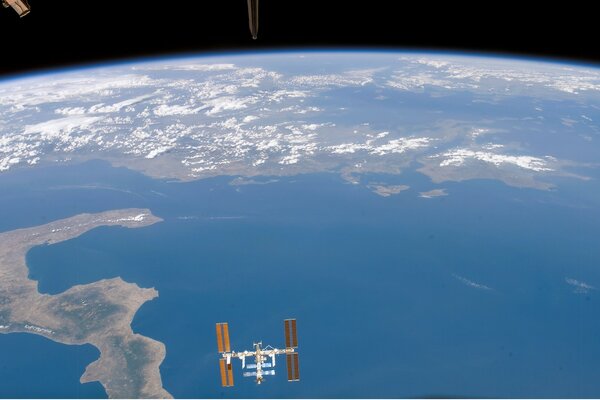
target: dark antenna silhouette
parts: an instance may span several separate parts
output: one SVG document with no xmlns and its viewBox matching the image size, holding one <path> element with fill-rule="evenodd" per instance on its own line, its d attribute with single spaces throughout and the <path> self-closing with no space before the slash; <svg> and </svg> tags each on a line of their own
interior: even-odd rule
<svg viewBox="0 0 600 400">
<path fill-rule="evenodd" d="M 259 0 L 248 0 L 248 4 L 249 24 L 251 34 L 253 39 L 257 39 L 258 28 L 259 6 Z"/>
</svg>

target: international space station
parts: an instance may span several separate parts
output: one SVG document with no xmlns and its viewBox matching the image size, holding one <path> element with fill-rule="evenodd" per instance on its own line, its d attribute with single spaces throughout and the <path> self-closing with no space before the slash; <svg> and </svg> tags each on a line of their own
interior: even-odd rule
<svg viewBox="0 0 600 400">
<path fill-rule="evenodd" d="M 28 14 L 30 14 L 29 13 L 31 9 L 29 5 L 27 0 L 0 0 L 2 1 L 2 5 L 6 8 L 11 7 L 17 12 L 20 17 L 22 17 Z"/>
<path fill-rule="evenodd" d="M 258 30 L 259 0 L 247 0 L 248 6 L 249 26 L 251 34 L 253 39 L 257 39 Z M 30 13 L 31 8 L 29 5 L 27 0 L 0 0 L 5 8 L 11 7 L 17 12 L 20 17 L 22 17 Z"/>
<path fill-rule="evenodd" d="M 262 342 L 257 342 L 253 343 L 254 350 L 248 351 L 248 350 L 237 352 L 231 350 L 228 323 L 217 323 L 216 327 L 217 343 L 218 351 L 223 356 L 219 360 L 221 383 L 223 387 L 229 387 L 234 386 L 232 359 L 239 358 L 242 364 L 242 369 L 248 370 L 242 373 L 244 377 L 255 377 L 257 384 L 261 384 L 267 375 L 275 375 L 276 359 L 276 355 L 286 355 L 287 377 L 288 381 L 299 381 L 299 365 L 298 354 L 296 350 L 298 346 L 296 324 L 296 319 L 284 319 L 285 344 L 285 348 L 280 350 L 269 345 L 262 347 Z M 254 357 L 254 363 L 246 364 L 246 357 Z"/>
</svg>

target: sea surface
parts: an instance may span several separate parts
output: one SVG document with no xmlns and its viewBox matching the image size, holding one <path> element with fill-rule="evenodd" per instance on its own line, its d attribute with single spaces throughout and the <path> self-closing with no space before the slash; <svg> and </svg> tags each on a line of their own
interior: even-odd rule
<svg viewBox="0 0 600 400">
<path fill-rule="evenodd" d="M 0 397 L 6 398 L 107 398 L 106 393 L 100 383 L 96 382 L 80 384 L 79 379 L 88 364 L 96 360 L 100 354 L 97 349 L 90 345 L 79 346 L 63 345 L 40 336 L 24 333 L 16 333 L 7 335 L 0 335 L 0 351 L 2 355 L 0 362 Z"/>
<path fill-rule="evenodd" d="M 232 176 L 185 183 L 157 180 L 100 162 L 89 162 L 82 166 L 43 168 L 0 175 L 0 231 L 39 224 L 80 213 L 128 207 L 148 207 L 165 221 L 143 229 L 99 228 L 67 242 L 34 248 L 27 257 L 31 277 L 39 281 L 40 292 L 56 294 L 74 285 L 117 276 L 144 287 L 155 287 L 161 296 L 143 306 L 134 319 L 133 330 L 165 343 L 168 354 L 161 368 L 165 388 L 176 397 L 544 397 L 600 397 L 600 295 L 595 289 L 577 293 L 569 278 L 600 288 L 599 180 L 584 182 L 571 180 L 557 181 L 560 189 L 547 192 L 509 187 L 500 182 L 480 180 L 436 185 L 418 173 L 364 176 L 360 181 L 410 185 L 410 189 L 392 197 L 379 197 L 364 186 L 349 184 L 334 174 L 317 174 L 280 178 L 260 178 L 261 184 L 231 185 Z M 0 397 L 37 397 L 101 395 L 77 383 L 85 366 L 97 356 L 89 345 L 76 349 L 30 335 L 0 335 L 0 383 Z M 260 386 L 241 375 L 240 363 L 234 364 L 235 388 L 220 388 L 214 323 L 228 321 L 234 350 L 250 349 L 254 340 L 279 347 L 284 345 L 283 318 L 298 319 L 301 382 L 287 383 L 284 358 L 278 359 L 277 375 Z M 444 187 L 449 195 L 430 199 L 419 197 L 419 192 Z M 14 364 L 30 372 L 10 375 Z M 36 376 L 39 392 L 26 392 Z M 28 358 L 28 347 L 35 346 L 35 358 Z M 84 394 L 68 391 L 77 386 Z"/>
</svg>

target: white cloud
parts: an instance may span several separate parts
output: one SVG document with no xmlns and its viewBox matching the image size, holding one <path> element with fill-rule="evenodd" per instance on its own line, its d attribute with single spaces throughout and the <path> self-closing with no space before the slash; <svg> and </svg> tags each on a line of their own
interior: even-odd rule
<svg viewBox="0 0 600 400">
<path fill-rule="evenodd" d="M 352 154 L 360 150 L 365 150 L 369 149 L 369 146 L 365 144 L 353 143 L 342 143 L 342 144 L 331 146 L 327 148 L 334 154 Z"/>
<path fill-rule="evenodd" d="M 565 278 L 566 283 L 570 285 L 574 288 L 574 292 L 577 293 L 583 294 L 587 293 L 592 290 L 596 290 L 596 288 L 584 282 L 571 278 Z"/>
<path fill-rule="evenodd" d="M 69 75 L 61 74 L 48 79 L 48 77 L 39 77 L 21 80 L 18 86 L 0 84 L 0 105 L 12 105 L 19 109 L 26 109 L 32 106 L 69 101 L 80 101 L 90 98 L 97 98 L 101 96 L 110 96 L 125 89 L 139 88 L 157 84 L 157 82 L 147 76 L 123 73 L 125 74 L 105 76 L 101 74 Z"/>
<path fill-rule="evenodd" d="M 160 147 L 159 147 L 150 151 L 145 157 L 147 159 L 152 159 L 157 157 L 157 156 L 166 152 L 172 148 L 172 146 L 162 146 Z"/>
<path fill-rule="evenodd" d="M 82 115 L 86 113 L 86 108 L 82 107 L 67 107 L 63 108 L 57 109 L 55 111 L 56 114 L 69 116 L 72 115 Z"/>
<path fill-rule="evenodd" d="M 220 113 L 224 111 L 238 110 L 247 108 L 249 103 L 255 102 L 250 98 L 238 98 L 230 96 L 225 96 L 210 100 L 208 100 L 204 103 L 210 108 L 207 112 L 206 110 L 206 115 L 212 116 Z"/>
<path fill-rule="evenodd" d="M 90 116 L 73 115 L 66 117 L 47 121 L 31 125 L 26 125 L 22 133 L 26 135 L 39 134 L 42 139 L 47 140 L 69 141 L 69 134 L 75 131 L 79 131 L 88 129 L 103 119 L 102 117 Z"/>
<path fill-rule="evenodd" d="M 383 155 L 397 153 L 403 153 L 409 150 L 414 150 L 422 148 L 427 147 L 431 139 L 422 137 L 420 138 L 404 138 L 394 139 L 384 144 L 377 146 L 373 147 L 370 151 L 371 154 L 379 155 Z"/>
<path fill-rule="evenodd" d="M 400 154 L 410 150 L 415 150 L 427 147 L 432 140 L 431 138 L 423 137 L 405 137 L 389 140 L 388 142 L 381 144 L 374 144 L 375 140 L 383 138 L 387 136 L 390 132 L 385 132 L 375 135 L 375 139 L 369 139 L 362 143 L 344 143 L 328 146 L 327 149 L 334 154 L 353 154 L 359 151 L 366 151 L 373 155 L 381 156 L 391 154 Z"/>
<path fill-rule="evenodd" d="M 453 274 L 454 277 L 461 282 L 466 285 L 473 288 L 483 290 L 490 291 L 488 290 L 493 290 L 492 288 L 488 286 L 468 279 L 464 277 L 460 276 L 456 274 Z"/>
<path fill-rule="evenodd" d="M 455 82 L 449 79 L 441 78 L 438 74 L 409 71 L 397 71 L 392 77 L 391 79 L 386 82 L 389 87 L 402 90 L 411 91 L 423 89 L 429 86 L 439 87 L 450 90 L 454 89 L 471 87 L 471 85 L 467 85 L 459 82 Z"/>
<path fill-rule="evenodd" d="M 528 156 L 520 156 L 499 154 L 483 151 L 475 151 L 470 149 L 458 148 L 431 157 L 435 158 L 438 157 L 443 158 L 439 165 L 443 167 L 452 166 L 459 166 L 463 165 L 469 160 L 475 160 L 499 166 L 506 164 L 514 165 L 520 168 L 537 172 L 550 172 L 554 170 L 548 166 L 549 158 L 543 159 L 538 157 Z"/>
<path fill-rule="evenodd" d="M 199 107 L 193 108 L 187 105 L 172 105 L 162 104 L 153 109 L 153 114 L 160 117 L 182 115 L 191 115 L 197 113 L 207 107 Z"/>
<path fill-rule="evenodd" d="M 124 100 L 120 102 L 111 105 L 99 104 L 91 107 L 88 111 L 90 113 L 113 113 L 121 111 L 124 108 L 144 101 L 150 99 L 153 95 L 143 95 L 132 98 Z"/>
<path fill-rule="evenodd" d="M 235 64 L 229 63 L 204 64 L 188 63 L 184 64 L 177 63 L 173 64 L 162 64 L 158 65 L 136 66 L 132 67 L 133 70 L 156 71 L 185 71 L 206 72 L 210 72 L 229 71 L 234 70 L 237 68 Z"/>
<path fill-rule="evenodd" d="M 0 158 L 0 171 L 7 171 L 13 165 L 19 164 L 18 163 L 22 160 L 18 157 L 6 156 L 8 157 Z"/>
<path fill-rule="evenodd" d="M 485 79 L 489 87 L 505 81 L 525 87 L 547 87 L 557 82 L 593 83 L 594 73 L 580 69 L 570 71 L 541 67 L 518 75 L 520 63 L 500 63 L 494 67 L 495 61 L 463 58 L 449 59 L 426 56 L 411 57 L 394 66 L 395 56 L 386 55 L 386 69 L 344 70 L 345 66 L 330 65 L 331 73 L 307 75 L 280 72 L 257 67 L 241 67 L 231 63 L 209 63 L 210 59 L 185 60 L 103 68 L 0 83 L 0 168 L 4 170 L 20 165 L 61 160 L 65 153 L 78 151 L 78 155 L 129 159 L 138 158 L 132 165 L 146 167 L 162 154 L 170 152 L 161 162 L 175 162 L 171 166 L 177 177 L 190 173 L 250 170 L 254 173 L 285 171 L 284 165 L 296 165 L 298 170 L 339 170 L 356 168 L 363 172 L 398 172 L 413 160 L 416 153 L 430 155 L 432 147 L 436 149 L 430 165 L 449 167 L 462 165 L 471 161 L 484 162 L 497 167 L 518 166 L 509 173 L 558 171 L 565 163 L 546 157 L 503 154 L 508 150 L 497 144 L 475 144 L 488 131 L 497 132 L 492 120 L 480 123 L 487 127 L 471 126 L 458 137 L 440 132 L 437 123 L 451 120 L 452 116 L 431 113 L 432 125 L 413 123 L 399 109 L 398 118 L 410 125 L 405 127 L 395 119 L 377 120 L 380 116 L 358 108 L 363 103 L 345 102 L 336 104 L 337 96 L 354 96 L 358 99 L 371 99 L 381 93 L 393 100 L 389 86 L 421 92 L 428 85 L 449 88 L 479 89 Z M 590 110 L 573 112 L 581 123 L 594 116 Z M 399 162 L 387 162 L 379 157 L 398 158 Z M 308 56 L 299 62 L 313 63 L 312 56 Z M 460 147 L 448 149 L 450 135 L 453 145 Z M 343 93 L 336 88 L 352 88 Z M 357 118 L 345 118 L 354 112 Z"/>
<path fill-rule="evenodd" d="M 484 88 L 494 90 L 498 93 L 511 94 L 510 90 L 506 91 L 506 84 L 513 85 L 517 92 L 528 91 L 535 89 L 548 89 L 573 94 L 589 91 L 600 91 L 600 72 L 594 69 L 570 68 L 548 63 L 538 63 L 526 61 L 494 59 L 479 57 L 457 57 L 453 56 L 443 57 L 404 56 L 400 58 L 404 68 L 397 71 L 395 79 L 389 82 L 390 86 L 408 90 L 428 85 L 442 87 L 448 89 L 455 89 L 459 88 L 474 89 Z M 416 78 L 411 80 L 411 65 L 418 66 Z M 427 72 L 419 72 L 423 67 L 430 67 Z"/>
<path fill-rule="evenodd" d="M 364 86 L 374 82 L 374 74 L 381 69 L 368 69 L 366 70 L 358 70 L 348 71 L 338 74 L 306 75 L 298 75 L 289 78 L 288 83 L 293 86 L 306 87 L 306 86 L 320 88 L 333 87 Z"/>
<path fill-rule="evenodd" d="M 259 119 L 259 117 L 251 115 L 247 115 L 249 116 L 245 116 L 242 121 L 244 123 L 248 123 L 253 121 Z"/>
</svg>

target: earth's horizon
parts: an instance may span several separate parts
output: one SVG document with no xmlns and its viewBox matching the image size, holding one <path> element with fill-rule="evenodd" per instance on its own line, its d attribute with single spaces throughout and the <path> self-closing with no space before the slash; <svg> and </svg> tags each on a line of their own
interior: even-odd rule
<svg viewBox="0 0 600 400">
<path fill-rule="evenodd" d="M 600 66 L 502 56 L 362 49 L 358 50 L 276 51 L 143 59 L 0 78 L 0 350 L 5 355 L 0 370 L 0 397 L 432 397 L 543 397 L 592 398 L 600 396 L 600 346 L 599 249 Z M 249 349 L 255 340 L 281 347 L 283 318 L 298 318 L 301 381 L 287 383 L 284 358 L 278 362 L 275 375 L 258 387 L 234 364 L 235 387 L 221 389 L 214 323 L 229 321 L 234 350 Z M 49 346 L 51 342 L 84 345 L 76 350 Z M 51 341 L 29 341 L 35 334 Z"/>
</svg>

